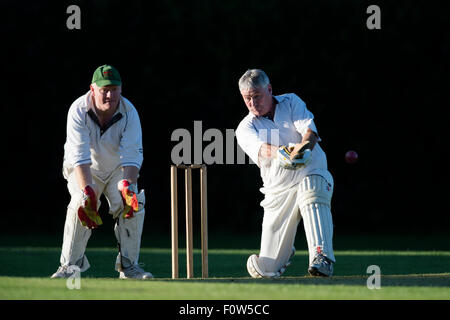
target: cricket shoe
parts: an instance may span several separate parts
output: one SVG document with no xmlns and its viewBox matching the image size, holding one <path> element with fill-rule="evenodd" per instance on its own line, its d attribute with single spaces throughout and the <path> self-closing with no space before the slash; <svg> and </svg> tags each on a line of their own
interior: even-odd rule
<svg viewBox="0 0 450 320">
<path fill-rule="evenodd" d="M 120 271 L 120 275 L 119 278 L 122 279 L 149 279 L 153 278 L 153 275 L 149 272 L 144 271 L 139 265 L 132 265 L 131 267 L 125 268 Z"/>
<path fill-rule="evenodd" d="M 319 253 L 314 258 L 308 269 L 308 271 L 311 276 L 317 276 L 328 277 L 332 276 L 333 272 L 333 264 L 334 262 L 325 256 L 323 254 Z"/>
<path fill-rule="evenodd" d="M 54 279 L 57 278 L 68 278 L 75 275 L 75 274 L 80 273 L 80 269 L 78 266 L 74 265 L 69 266 L 65 265 L 64 266 L 60 266 L 57 270 L 50 278 Z"/>
</svg>

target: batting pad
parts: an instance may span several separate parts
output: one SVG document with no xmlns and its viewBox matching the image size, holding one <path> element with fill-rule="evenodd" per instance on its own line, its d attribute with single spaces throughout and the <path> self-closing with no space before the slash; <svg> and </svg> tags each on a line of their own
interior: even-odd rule
<svg viewBox="0 0 450 320">
<path fill-rule="evenodd" d="M 333 185 L 320 175 L 312 175 L 304 178 L 298 188 L 297 201 L 303 221 L 306 236 L 308 244 L 309 254 L 309 262 L 311 263 L 317 253 L 321 253 L 330 259 L 335 262 L 332 242 L 333 234 L 333 224 L 330 206 L 333 189 Z"/>
<path fill-rule="evenodd" d="M 115 269 L 122 272 L 122 268 L 126 268 L 138 264 L 141 240 L 145 214 L 145 194 L 143 189 L 137 196 L 140 210 L 134 213 L 134 217 L 126 219 L 121 215 L 117 218 L 114 230 L 115 232 L 116 238 L 119 244 L 119 253 L 116 259 Z"/>
</svg>

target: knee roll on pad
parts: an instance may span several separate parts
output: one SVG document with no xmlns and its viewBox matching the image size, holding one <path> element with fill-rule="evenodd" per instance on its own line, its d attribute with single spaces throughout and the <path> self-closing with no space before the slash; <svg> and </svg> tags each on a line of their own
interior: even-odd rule
<svg viewBox="0 0 450 320">
<path fill-rule="evenodd" d="M 331 205 L 331 201 L 333 190 L 333 186 L 326 179 L 321 176 L 317 175 L 312 175 L 304 178 L 299 186 L 298 195 L 298 201 L 300 208 L 314 203 L 320 203 L 329 206 Z"/>
</svg>

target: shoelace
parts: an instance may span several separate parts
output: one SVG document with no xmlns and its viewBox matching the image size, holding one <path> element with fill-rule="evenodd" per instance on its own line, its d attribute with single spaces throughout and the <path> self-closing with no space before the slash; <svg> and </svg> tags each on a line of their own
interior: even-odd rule
<svg viewBox="0 0 450 320">
<path fill-rule="evenodd" d="M 316 264 L 323 264 L 328 265 L 330 264 L 329 260 L 325 257 L 322 255 L 320 254 L 314 258 L 313 263 Z"/>
<path fill-rule="evenodd" d="M 140 267 L 142 267 L 146 265 L 143 263 L 138 263 L 137 265 L 133 265 L 125 270 L 133 274 L 141 273 L 142 274 L 147 272 Z"/>
</svg>

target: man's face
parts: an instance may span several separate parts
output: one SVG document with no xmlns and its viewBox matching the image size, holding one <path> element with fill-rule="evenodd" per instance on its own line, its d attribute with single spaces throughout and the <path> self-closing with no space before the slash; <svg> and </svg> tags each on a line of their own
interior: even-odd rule
<svg viewBox="0 0 450 320">
<path fill-rule="evenodd" d="M 102 111 L 108 111 L 117 107 L 119 103 L 120 99 L 121 90 L 121 86 L 110 85 L 103 87 L 99 87 L 95 84 L 91 84 L 91 90 L 95 104 L 96 108 Z"/>
<path fill-rule="evenodd" d="M 270 83 L 267 87 L 261 88 L 257 88 L 245 89 L 241 91 L 241 94 L 247 107 L 250 112 L 256 116 L 262 116 L 266 114 L 271 110 L 272 106 L 272 89 Z"/>
</svg>

